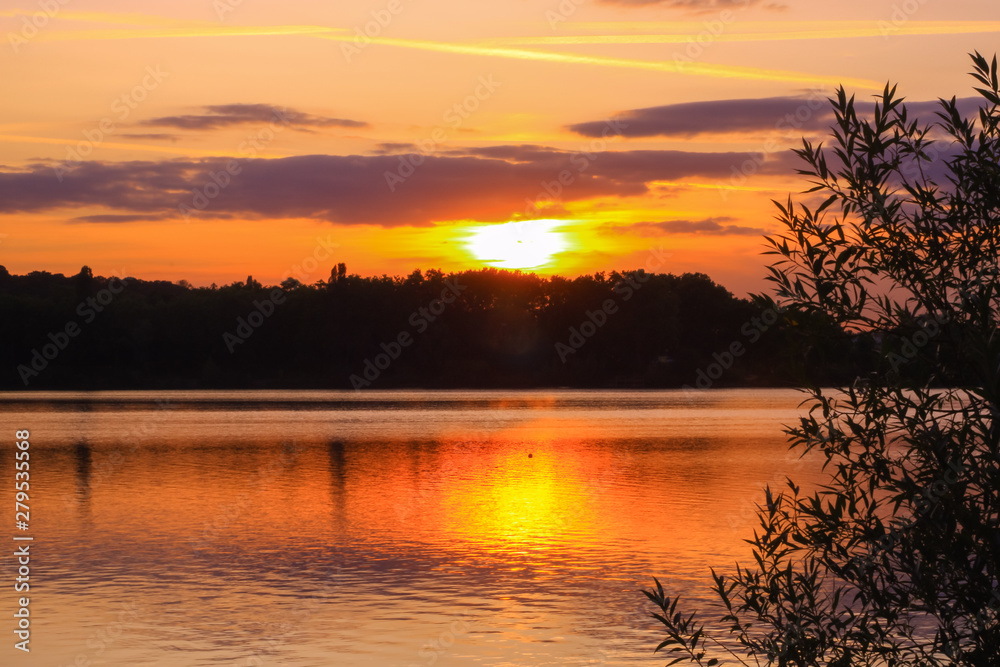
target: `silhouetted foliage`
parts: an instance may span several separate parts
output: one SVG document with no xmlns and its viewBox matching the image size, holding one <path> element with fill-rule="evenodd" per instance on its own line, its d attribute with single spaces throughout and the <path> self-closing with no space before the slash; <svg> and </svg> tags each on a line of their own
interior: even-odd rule
<svg viewBox="0 0 1000 667">
<path fill-rule="evenodd" d="M 86 267 L 73 278 L 41 272 L 11 277 L 0 267 L 0 358 L 3 387 L 23 389 L 26 370 L 28 388 L 273 387 L 374 388 L 413 387 L 666 387 L 694 384 L 736 340 L 746 343 L 747 353 L 734 361 L 711 386 L 786 384 L 795 367 L 787 350 L 806 328 L 837 341 L 836 354 L 809 360 L 815 371 L 833 376 L 858 344 L 815 316 L 810 325 L 777 323 L 750 342 L 742 331 L 768 304 L 736 298 L 703 274 L 595 274 L 571 279 L 489 269 L 448 274 L 433 269 L 400 277 L 348 275 L 344 263 L 332 269 L 329 281 L 306 285 L 291 277 L 278 286 L 264 286 L 252 277 L 220 288 L 193 288 L 187 283 L 94 277 Z M 369 369 L 397 340 L 404 331 L 413 339 L 386 368 Z M 69 322 L 81 327 L 54 359 L 43 358 L 57 346 Z M 599 312 L 609 299 L 616 309 L 610 314 Z M 455 296 L 453 303 L 437 303 L 443 294 Z"/>
<path fill-rule="evenodd" d="M 1000 665 L 1000 425 L 1000 252 L 1000 93 L 996 57 L 991 63 L 976 52 L 973 75 L 984 103 L 976 118 L 963 118 L 954 99 L 941 101 L 937 121 L 928 126 L 911 117 L 895 90 L 886 87 L 871 117 L 864 118 L 842 88 L 833 103 L 837 120 L 830 150 L 806 142 L 800 151 L 817 205 L 778 205 L 785 233 L 769 240 L 776 258 L 770 274 L 787 317 L 822 315 L 848 331 L 870 332 L 876 367 L 835 392 L 811 389 L 811 412 L 790 433 L 793 449 L 823 452 L 830 478 L 808 494 L 789 479 L 787 490 L 768 490 L 751 543 L 756 561 L 729 574 L 713 574 L 722 617 L 710 627 L 678 608 L 678 601 L 659 586 L 647 592 L 668 635 L 658 649 L 669 648 L 679 660 L 712 666 L 732 657 L 742 664 L 814 666 L 883 665 Z"/>
</svg>

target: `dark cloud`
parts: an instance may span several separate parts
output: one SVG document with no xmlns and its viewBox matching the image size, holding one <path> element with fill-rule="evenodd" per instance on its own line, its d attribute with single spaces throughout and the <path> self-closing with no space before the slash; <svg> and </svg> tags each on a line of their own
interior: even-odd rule
<svg viewBox="0 0 1000 667">
<path fill-rule="evenodd" d="M 739 152 L 629 151 L 595 153 L 574 153 L 540 146 L 528 145 L 470 149 L 459 155 L 318 155 L 271 159 L 209 159 L 112 163 L 84 162 L 72 167 L 59 164 L 61 181 L 52 165 L 35 165 L 25 170 L 0 172 L 0 212 L 26 212 L 86 206 L 108 208 L 108 215 L 178 216 L 180 204 L 197 209 L 196 192 L 211 196 L 202 201 L 206 215 L 280 218 L 305 217 L 346 224 L 415 225 L 458 219 L 503 220 L 539 212 L 532 203 L 555 199 L 557 204 L 599 197 L 622 197 L 646 194 L 652 182 L 690 178 L 726 180 L 735 167 L 750 159 L 761 160 L 759 154 Z M 792 173 L 796 164 L 792 152 L 766 156 L 758 174 Z M 126 221 L 102 217 L 99 221 Z"/>
<path fill-rule="evenodd" d="M 646 184 L 653 181 L 676 180 L 691 177 L 710 178 L 729 177 L 733 169 L 748 160 L 760 162 L 762 154 L 747 152 L 700 152 L 669 150 L 638 150 L 591 152 L 584 151 L 570 152 L 538 145 L 525 144 L 488 147 L 453 151 L 451 155 L 463 155 L 497 160 L 532 168 L 542 167 L 550 173 L 549 180 L 553 180 L 564 171 L 574 178 L 574 184 L 566 187 L 568 192 L 585 176 L 618 184 L 623 188 L 641 184 L 644 193 Z M 758 174 L 793 173 L 797 162 L 791 150 L 764 156 Z"/>
<path fill-rule="evenodd" d="M 121 135 L 126 138 L 149 140 L 165 140 L 175 142 L 179 139 L 179 136 L 174 134 L 158 133 L 131 133 Z"/>
<path fill-rule="evenodd" d="M 367 122 L 314 115 L 295 110 L 264 104 L 229 104 L 203 106 L 204 113 L 154 118 L 140 122 L 141 126 L 158 127 L 169 127 L 188 130 L 212 130 L 237 125 L 274 123 L 305 131 L 317 128 L 339 127 L 350 128 L 364 128 L 369 126 Z"/>
<path fill-rule="evenodd" d="M 415 144 L 411 143 L 389 142 L 383 142 L 378 144 L 374 153 L 380 155 L 402 153 L 419 152 L 419 147 Z"/>
<path fill-rule="evenodd" d="M 519 145 L 505 145 L 467 149 L 455 149 L 448 151 L 448 155 L 470 155 L 487 158 L 499 159 L 517 163 L 536 163 L 540 161 L 547 161 L 564 157 L 566 153 L 557 149 L 534 144 L 521 144 Z"/>
<path fill-rule="evenodd" d="M 661 137 L 689 137 L 701 134 L 722 133 L 755 133 L 763 131 L 776 131 L 799 133 L 824 132 L 836 122 L 833 110 L 825 95 L 719 100 L 675 104 L 625 111 L 617 115 L 621 135 L 626 138 Z M 939 102 L 916 101 L 906 103 L 911 115 L 931 122 L 939 108 Z M 569 130 L 588 137 L 600 137 L 606 130 L 608 121 L 595 121 L 570 125 Z M 981 98 L 965 98 L 958 101 L 959 110 L 966 115 L 975 114 L 982 103 Z M 859 112 L 870 114 L 874 109 L 874 102 L 862 100 L 855 105 Z"/>
<path fill-rule="evenodd" d="M 715 236 L 732 235 L 762 235 L 767 233 L 763 228 L 726 224 L 735 221 L 733 217 L 719 216 L 698 221 L 682 220 L 674 220 L 658 222 L 639 223 L 639 224 L 657 228 L 666 232 Z"/>
<path fill-rule="evenodd" d="M 154 214 L 106 214 L 102 215 L 92 215 L 73 218 L 70 222 L 83 223 L 111 223 L 116 224 L 123 223 L 153 221 L 165 219 L 169 216 Z"/>
</svg>

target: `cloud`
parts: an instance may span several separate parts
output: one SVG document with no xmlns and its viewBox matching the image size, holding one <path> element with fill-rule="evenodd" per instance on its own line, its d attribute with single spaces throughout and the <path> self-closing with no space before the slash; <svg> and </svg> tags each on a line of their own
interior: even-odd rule
<svg viewBox="0 0 1000 667">
<path fill-rule="evenodd" d="M 656 181 L 672 181 L 687 178 L 729 178 L 734 167 L 749 159 L 760 161 L 760 152 L 703 152 L 668 150 L 639 150 L 609 151 L 590 153 L 583 151 L 575 153 L 533 144 L 524 144 L 475 148 L 452 151 L 449 155 L 462 155 L 499 160 L 532 169 L 542 168 L 549 181 L 556 180 L 565 170 L 574 182 L 565 189 L 570 193 L 580 181 L 608 181 L 626 186 L 647 184 Z M 791 151 L 768 155 L 759 173 L 794 173 L 796 158 Z"/>
<path fill-rule="evenodd" d="M 7 213 L 65 209 L 84 206 L 107 208 L 106 216 L 81 218 L 79 222 L 126 222 L 129 214 L 144 219 L 154 216 L 180 217 L 181 204 L 195 209 L 195 192 L 210 192 L 216 196 L 204 202 L 205 216 L 259 218 L 310 218 L 345 224 L 424 225 L 447 220 L 472 219 L 487 221 L 507 220 L 516 215 L 531 217 L 556 204 L 602 197 L 626 197 L 646 194 L 654 182 L 688 179 L 728 179 L 734 167 L 758 155 L 742 152 L 626 151 L 595 153 L 575 153 L 534 145 L 471 148 L 462 154 L 434 155 L 316 155 L 269 159 L 210 158 L 191 160 L 80 163 L 57 179 L 52 165 L 34 165 L 24 170 L 0 171 L 0 212 Z M 794 172 L 794 155 L 790 152 L 766 157 L 759 174 L 786 174 Z M 223 187 L 218 187 L 219 176 L 232 166 L 236 172 Z"/>
<path fill-rule="evenodd" d="M 626 111 L 617 115 L 623 126 L 622 135 L 631 138 L 659 136 L 688 137 L 708 133 L 750 132 L 775 128 L 790 117 L 799 129 L 815 129 L 829 125 L 834 114 L 824 96 L 808 97 L 778 97 L 751 99 L 715 100 L 674 104 Z M 589 137 L 600 137 L 607 127 L 607 121 L 593 121 L 568 126 L 571 131 Z"/>
<path fill-rule="evenodd" d="M 123 137 L 136 139 L 153 140 L 162 140 L 175 142 L 179 139 L 179 135 L 164 133 L 129 133 L 121 135 Z"/>
<path fill-rule="evenodd" d="M 228 104 L 204 106 L 204 113 L 154 118 L 140 122 L 139 125 L 153 127 L 168 127 L 187 130 L 212 130 L 236 125 L 277 123 L 302 131 L 307 131 L 313 128 L 342 127 L 347 128 L 367 128 L 369 123 L 353 120 L 313 115 L 295 110 L 264 104 Z"/>
<path fill-rule="evenodd" d="M 171 147 L 154 144 L 122 142 L 103 140 L 100 145 L 102 149 L 110 149 L 134 151 L 139 150 L 175 154 L 187 157 L 194 155 L 204 155 L 208 156 L 217 155 L 217 151 L 212 151 L 188 147 Z M 55 145 L 66 148 L 68 141 L 65 137 L 44 137 L 21 135 L 0 134 L 0 141 L 8 143 L 40 144 Z"/>
<path fill-rule="evenodd" d="M 392 142 L 382 142 L 377 144 L 376 148 L 373 152 L 380 155 L 402 153 L 419 152 L 419 148 L 415 143 Z"/>
<path fill-rule="evenodd" d="M 808 83 L 844 84 L 860 88 L 879 88 L 878 82 L 861 79 L 823 76 L 805 73 L 698 62 L 679 63 L 672 60 L 652 61 L 571 53 L 557 53 L 546 50 L 515 49 L 471 43 L 457 43 L 416 39 L 377 37 L 369 37 L 366 42 L 388 46 L 437 52 L 581 65 L 603 66 L 676 73 L 685 75 Z M 277 36 L 297 36 L 342 42 L 345 49 L 355 48 L 356 35 L 348 29 L 305 25 L 273 26 L 224 26 L 205 21 L 177 21 L 160 17 L 90 13 L 61 13 L 59 18 L 70 18 L 81 21 L 123 23 L 133 26 L 149 25 L 144 28 L 78 30 L 45 30 L 36 38 L 40 41 L 56 41 L 182 38 L 202 37 L 207 38 Z M 648 2 L 629 0 L 604 0 L 613 3 L 637 6 L 653 4 L 667 4 L 701 13 L 719 8 L 759 4 L 761 0 L 655 0 Z"/>
<path fill-rule="evenodd" d="M 133 20 L 134 15 L 117 15 L 126 17 L 117 21 L 114 14 L 60 12 L 59 18 L 96 23 L 124 23 L 138 26 L 145 23 L 151 27 L 131 27 L 123 29 L 96 29 L 44 30 L 35 38 L 39 41 L 90 41 L 179 38 L 259 37 L 264 36 L 325 36 L 348 32 L 347 28 L 333 28 L 326 26 L 292 25 L 246 26 L 227 26 L 211 21 L 173 21 L 159 17 L 140 17 Z M 0 12 L 0 16 L 15 16 L 19 13 L 24 14 L 23 10 L 14 10 L 10 12 Z M 160 25 L 155 21 L 167 21 Z"/>
<path fill-rule="evenodd" d="M 74 218 L 69 222 L 82 223 L 112 223 L 116 224 L 120 223 L 141 222 L 167 219 L 167 216 L 159 214 L 125 214 L 123 215 L 109 214 L 97 215 L 83 216 Z"/>
<path fill-rule="evenodd" d="M 712 42 L 730 43 L 792 41 L 813 41 L 822 39 L 884 38 L 888 36 L 947 35 L 1000 32 L 1000 21 L 911 21 L 896 26 L 870 20 L 815 22 L 791 21 L 740 21 L 729 26 L 726 31 L 712 35 Z M 596 31 L 600 34 L 565 34 L 491 38 L 479 41 L 480 45 L 489 46 L 658 44 L 688 44 L 699 37 L 706 27 L 704 22 L 663 21 L 649 22 L 581 22 L 571 24 L 574 29 Z M 785 6 L 766 5 L 766 9 L 785 9 Z M 609 31 L 626 31 L 617 34 Z M 635 30 L 641 34 L 629 32 Z"/>
<path fill-rule="evenodd" d="M 783 70 L 773 70 L 747 66 L 716 64 L 700 61 L 679 61 L 675 58 L 663 60 L 647 60 L 576 53 L 563 53 L 546 50 L 534 50 L 522 48 L 509 48 L 483 43 L 454 43 L 414 39 L 379 37 L 371 37 L 369 43 L 404 48 L 446 53 L 579 65 L 612 67 L 671 73 L 693 76 L 703 76 L 749 80 L 762 80 L 813 85 L 823 84 L 833 86 L 842 84 L 853 88 L 870 89 L 881 89 L 881 84 L 872 80 L 850 77 L 825 75 Z M 352 44 L 358 38 L 354 35 L 333 35 L 319 34 L 317 38 Z"/>
<path fill-rule="evenodd" d="M 825 132 L 834 124 L 835 118 L 831 105 L 823 93 L 809 96 L 798 96 L 702 101 L 667 105 L 625 111 L 616 115 L 621 136 L 628 138 L 641 138 L 658 136 L 686 138 L 702 134 L 753 133 L 764 131 L 776 131 L 799 133 Z M 928 121 L 935 120 L 934 115 L 939 108 L 938 101 L 906 102 L 910 115 Z M 606 130 L 609 121 L 591 121 L 568 126 L 569 130 L 586 137 L 600 137 Z M 968 116 L 977 113 L 982 102 L 981 98 L 964 98 L 958 101 L 960 111 Z M 870 114 L 874 111 L 874 103 L 862 100 L 855 105 L 860 113 Z"/>
<path fill-rule="evenodd" d="M 673 220 L 667 221 L 638 223 L 638 226 L 654 227 L 670 233 L 718 236 L 729 235 L 751 235 L 756 236 L 766 234 L 766 230 L 762 228 L 734 225 L 725 223 L 733 222 L 735 218 L 724 216 L 719 216 L 698 221 L 684 220 Z"/>
</svg>

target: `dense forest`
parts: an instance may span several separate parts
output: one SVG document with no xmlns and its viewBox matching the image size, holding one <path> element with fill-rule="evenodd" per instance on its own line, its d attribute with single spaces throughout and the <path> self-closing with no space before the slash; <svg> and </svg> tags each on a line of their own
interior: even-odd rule
<svg viewBox="0 0 1000 667">
<path fill-rule="evenodd" d="M 832 382 L 857 375 L 869 356 L 871 339 L 847 335 L 831 325 L 786 317 L 761 298 L 739 299 L 703 274 L 599 273 L 571 279 L 489 269 L 446 274 L 434 269 L 402 277 L 349 275 L 341 263 L 327 280 L 305 286 L 291 277 L 279 286 L 264 286 L 253 279 L 210 288 L 125 277 L 95 277 L 86 266 L 75 277 L 38 271 L 16 277 L 0 266 L 0 386 L 7 389 L 222 388 L 572 387 L 665 387 L 780 386 L 803 381 Z"/>
</svg>

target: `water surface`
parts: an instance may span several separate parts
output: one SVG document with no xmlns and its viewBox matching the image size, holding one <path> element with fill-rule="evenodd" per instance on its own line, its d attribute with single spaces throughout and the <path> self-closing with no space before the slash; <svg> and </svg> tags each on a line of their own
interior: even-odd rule
<svg viewBox="0 0 1000 667">
<path fill-rule="evenodd" d="M 662 639 L 639 590 L 655 576 L 691 600 L 692 609 L 707 606 L 708 566 L 723 568 L 750 557 L 743 541 L 753 529 L 751 511 L 764 485 L 790 474 L 804 481 L 815 477 L 816 460 L 801 461 L 788 453 L 781 425 L 796 422 L 803 394 L 784 390 L 713 391 L 323 392 L 125 392 L 0 394 L 0 419 L 7 430 L 0 498 L 13 498 L 13 431 L 31 429 L 32 653 L 25 661 L 9 641 L 0 651 L 2 664 L 96 665 L 503 666 L 663 664 L 650 650 Z M 13 612 L 14 593 L 3 597 Z"/>
</svg>

